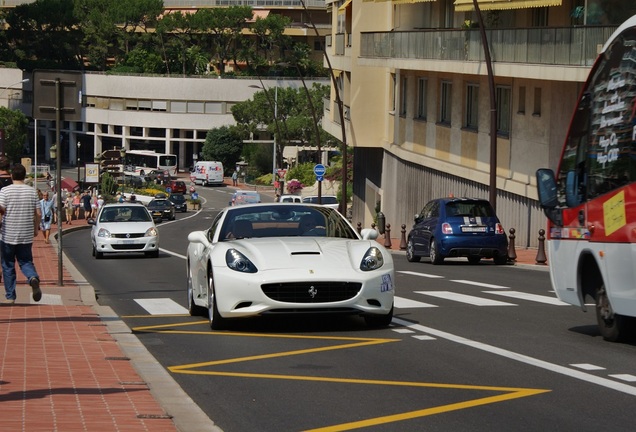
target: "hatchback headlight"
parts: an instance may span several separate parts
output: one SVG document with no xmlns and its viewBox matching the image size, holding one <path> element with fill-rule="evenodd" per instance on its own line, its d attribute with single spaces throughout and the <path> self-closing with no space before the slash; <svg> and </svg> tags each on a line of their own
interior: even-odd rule
<svg viewBox="0 0 636 432">
<path fill-rule="evenodd" d="M 145 233 L 145 237 L 156 237 L 158 234 L 157 229 L 154 227 L 150 227 Z"/>
<path fill-rule="evenodd" d="M 226 253 L 226 262 L 229 268 L 236 271 L 240 272 L 249 273 L 255 273 L 258 271 L 254 264 L 246 257 L 242 253 L 235 249 L 229 249 Z"/>
<path fill-rule="evenodd" d="M 100 228 L 97 235 L 99 237 L 106 238 L 110 238 L 111 236 L 110 232 L 106 229 L 104 228 Z"/>
<path fill-rule="evenodd" d="M 360 265 L 360 269 L 363 271 L 371 271 L 376 270 L 382 267 L 384 263 L 384 260 L 381 251 L 376 247 L 372 247 L 368 249 L 363 258 Z"/>
</svg>

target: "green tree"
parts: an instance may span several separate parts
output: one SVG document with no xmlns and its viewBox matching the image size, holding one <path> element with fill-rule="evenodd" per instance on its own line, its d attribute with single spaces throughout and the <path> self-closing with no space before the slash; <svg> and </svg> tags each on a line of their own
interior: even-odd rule
<svg viewBox="0 0 636 432">
<path fill-rule="evenodd" d="M 77 69 L 81 64 L 81 47 L 82 33 L 77 19 L 74 15 L 74 0 L 37 0 L 33 3 L 19 5 L 9 11 L 5 15 L 6 22 L 5 26 L 7 42 L 14 59 L 20 68 L 30 71 L 37 67 L 42 68 Z"/>
<path fill-rule="evenodd" d="M 246 26 L 246 21 L 253 17 L 252 8 L 248 6 L 231 6 L 227 8 L 219 8 L 201 9 L 195 14 L 198 15 L 197 24 L 197 28 L 204 34 L 204 38 L 209 44 L 215 57 L 215 64 L 220 75 L 225 74 L 225 66 L 228 61 L 236 58 L 235 52 L 237 48 L 239 39 L 243 38 L 242 31 Z"/>
<path fill-rule="evenodd" d="M 224 126 L 208 131 L 202 150 L 204 160 L 221 161 L 225 167 L 234 167 L 240 158 L 243 147 L 243 139 L 242 135 L 238 129 L 234 127 Z"/>
<path fill-rule="evenodd" d="M 20 110 L 11 110 L 4 107 L 0 107 L 0 127 L 3 131 L 4 139 L 4 151 L 9 159 L 14 162 L 19 162 L 21 157 L 24 153 L 24 145 L 26 141 L 29 120 Z"/>
</svg>

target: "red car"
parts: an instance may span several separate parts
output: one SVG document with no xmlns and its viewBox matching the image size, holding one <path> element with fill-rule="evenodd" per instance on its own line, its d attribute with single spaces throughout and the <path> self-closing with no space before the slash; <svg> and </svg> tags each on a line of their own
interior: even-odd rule
<svg viewBox="0 0 636 432">
<path fill-rule="evenodd" d="M 171 180 L 167 185 L 166 188 L 170 188 L 170 193 L 180 193 L 185 194 L 187 193 L 187 189 L 186 185 L 184 181 L 175 180 Z"/>
</svg>

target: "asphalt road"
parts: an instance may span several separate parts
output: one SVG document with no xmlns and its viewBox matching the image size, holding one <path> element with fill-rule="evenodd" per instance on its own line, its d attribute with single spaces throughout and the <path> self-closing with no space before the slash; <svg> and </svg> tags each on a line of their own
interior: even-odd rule
<svg viewBox="0 0 636 432">
<path fill-rule="evenodd" d="M 188 232 L 208 227 L 218 208 L 227 203 L 231 188 L 198 189 L 208 201 L 201 213 L 178 214 L 176 221 L 159 224 L 162 250 L 159 258 L 110 257 L 97 261 L 91 257 L 88 229 L 65 236 L 65 252 L 97 291 L 99 304 L 111 306 L 155 357 L 210 418 L 225 431 L 341 430 L 408 431 L 534 431 L 541 430 L 586 431 L 598 430 L 633 431 L 631 412 L 636 397 L 636 345 L 605 343 L 596 330 L 593 308 L 586 315 L 576 308 L 558 303 L 551 289 L 547 272 L 484 263 L 473 267 L 463 260 L 449 260 L 444 266 L 407 262 L 402 253 L 395 254 L 397 296 L 394 322 L 390 328 L 369 330 L 359 317 L 246 320 L 227 332 L 211 332 L 206 318 L 185 315 L 185 255 Z"/>
</svg>

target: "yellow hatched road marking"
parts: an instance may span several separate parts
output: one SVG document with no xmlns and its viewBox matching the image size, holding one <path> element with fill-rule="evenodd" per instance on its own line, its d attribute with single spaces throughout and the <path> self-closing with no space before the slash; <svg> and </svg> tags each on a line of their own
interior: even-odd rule
<svg viewBox="0 0 636 432">
<path fill-rule="evenodd" d="M 177 330 L 184 327 L 207 324 L 208 320 L 192 322 L 134 327 L 132 331 L 143 332 L 223 336 L 339 341 L 348 343 L 321 347 L 264 354 L 167 367 L 173 373 L 248 378 L 340 383 L 362 385 L 400 386 L 406 387 L 448 389 L 478 391 L 501 392 L 502 394 L 401 413 L 383 416 L 352 422 L 312 429 L 305 432 L 331 432 L 344 431 L 407 420 L 526 397 L 532 396 L 552 391 L 544 389 L 538 389 L 451 384 L 401 381 L 356 379 L 294 375 L 266 374 L 201 370 L 201 369 L 222 365 L 323 352 L 342 349 L 349 349 L 401 341 L 400 339 L 369 338 L 329 336 L 293 335 Z"/>
</svg>

